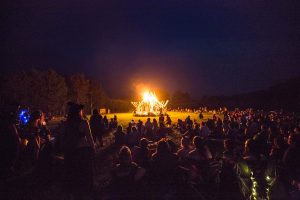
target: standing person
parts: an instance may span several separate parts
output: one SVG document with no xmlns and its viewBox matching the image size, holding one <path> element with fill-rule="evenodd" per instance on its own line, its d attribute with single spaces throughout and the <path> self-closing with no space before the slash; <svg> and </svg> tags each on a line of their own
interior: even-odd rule
<svg viewBox="0 0 300 200">
<path fill-rule="evenodd" d="M 114 115 L 113 122 L 113 128 L 116 129 L 118 125 L 118 122 L 117 117 L 118 116 Z"/>
<path fill-rule="evenodd" d="M 9 172 L 13 172 L 15 164 L 19 156 L 20 150 L 21 142 L 18 132 L 14 123 L 14 116 L 5 112 L 1 112 L 0 117 L 1 122 L 0 125 L 0 132 L 1 136 L 0 143 L 0 154 L 1 158 L 0 167 L 0 179 L 5 177 L 11 173 Z"/>
<path fill-rule="evenodd" d="M 53 144 L 51 140 L 51 132 L 47 125 L 45 117 L 45 113 L 41 112 L 41 117 L 39 121 L 39 135 L 41 138 L 41 142 L 39 156 L 37 165 L 37 169 L 40 174 L 41 175 L 46 178 L 51 176 L 51 172 L 50 174 L 52 167 L 52 158 L 53 148 Z"/>
<path fill-rule="evenodd" d="M 83 105 L 76 104 L 72 104 L 69 110 L 64 133 L 63 144 L 64 148 L 65 168 L 65 173 L 66 177 L 65 182 L 67 188 L 72 192 L 86 192 L 91 190 L 93 185 L 93 160 L 95 148 L 89 125 L 87 121 L 83 117 Z"/>
<path fill-rule="evenodd" d="M 203 114 L 202 111 L 200 111 L 199 117 L 202 121 L 203 118 Z"/>
<path fill-rule="evenodd" d="M 93 111 L 93 115 L 91 117 L 90 122 L 91 132 L 93 136 L 95 144 L 96 143 L 98 139 L 101 148 L 102 146 L 103 148 L 103 139 L 102 139 L 104 132 L 104 124 L 102 118 L 102 117 L 97 109 L 94 109 Z"/>
<path fill-rule="evenodd" d="M 154 139 L 157 139 L 158 123 L 157 121 L 154 117 L 153 121 L 153 125 L 152 132 L 153 130 Z"/>
<path fill-rule="evenodd" d="M 41 117 L 39 122 L 39 126 L 41 130 L 40 132 L 41 134 L 40 136 L 44 139 L 48 141 L 49 140 L 51 136 L 51 132 L 49 128 L 47 126 L 47 122 L 46 117 L 44 112 L 41 112 Z"/>
<path fill-rule="evenodd" d="M 31 164 L 35 164 L 38 159 L 41 147 L 41 135 L 42 135 L 40 126 L 41 122 L 42 115 L 41 111 L 37 111 L 39 110 L 35 111 L 31 114 L 29 122 L 26 125 L 24 129 L 24 133 L 23 133 L 25 137 L 28 141 L 28 144 L 26 148 L 26 154 L 28 157 L 28 159 L 33 163 Z"/>
<path fill-rule="evenodd" d="M 106 115 L 103 117 L 103 121 L 105 128 L 108 128 L 109 123 Z"/>
</svg>

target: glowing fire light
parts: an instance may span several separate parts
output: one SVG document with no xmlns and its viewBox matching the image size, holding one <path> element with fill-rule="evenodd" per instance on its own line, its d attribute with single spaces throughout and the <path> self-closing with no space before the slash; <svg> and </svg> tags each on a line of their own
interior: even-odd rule
<svg viewBox="0 0 300 200">
<path fill-rule="evenodd" d="M 168 104 L 168 100 L 164 102 L 165 101 L 159 101 L 156 96 L 154 92 L 148 91 L 147 91 L 142 94 L 143 99 L 139 102 L 132 102 L 136 110 L 135 111 L 135 115 L 139 115 L 143 116 L 164 114 L 166 110 L 166 105 Z"/>
<path fill-rule="evenodd" d="M 149 91 L 145 92 L 144 91 L 143 97 L 143 101 L 146 102 L 150 103 L 151 104 L 155 104 L 153 103 L 158 102 L 157 98 L 154 93 L 153 93 Z"/>
</svg>

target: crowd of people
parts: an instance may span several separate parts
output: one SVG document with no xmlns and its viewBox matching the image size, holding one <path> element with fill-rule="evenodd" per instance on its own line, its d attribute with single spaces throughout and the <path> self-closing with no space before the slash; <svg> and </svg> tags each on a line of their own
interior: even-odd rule
<svg viewBox="0 0 300 200">
<path fill-rule="evenodd" d="M 21 129 L 16 127 L 14 119 L 9 115 L 1 116 L 1 160 L 1 178 L 6 178 L 11 174 L 23 163 L 34 167 L 36 173 L 44 174 L 45 170 L 51 170 L 55 153 L 59 152 L 63 153 L 63 185 L 66 191 L 76 194 L 81 193 L 88 193 L 94 190 L 95 168 L 100 167 L 95 165 L 96 152 L 98 148 L 104 148 L 103 138 L 107 132 L 113 132 L 114 140 L 113 146 L 118 153 L 117 162 L 111 172 L 111 179 L 110 184 L 103 188 L 97 198 L 104 199 L 234 199 L 240 200 L 247 199 L 300 199 L 300 119 L 298 115 L 292 113 L 255 111 L 251 109 L 244 110 L 224 111 L 222 115 L 214 115 L 212 119 L 202 120 L 200 124 L 190 118 L 180 119 L 173 125 L 170 116 L 161 115 L 158 120 L 148 118 L 145 123 L 141 121 L 130 121 L 126 128 L 118 124 L 117 116 L 109 120 L 95 109 L 89 121 L 83 115 L 84 106 L 74 103 L 69 103 L 68 114 L 66 120 L 62 122 L 59 135 L 51 132 L 44 123 L 44 113 L 37 111 L 32 113 L 29 122 Z M 175 134 L 179 135 L 181 143 L 177 144 L 171 137 Z M 204 118 L 201 111 L 199 117 Z"/>
<path fill-rule="evenodd" d="M 145 170 L 144 182 L 147 186 L 145 190 L 152 188 L 147 194 L 153 194 L 152 199 L 177 198 L 196 198 L 201 197 L 210 199 L 299 199 L 299 190 L 300 160 L 298 156 L 300 152 L 300 144 L 299 119 L 296 115 L 273 112 L 254 111 L 250 109 L 242 111 L 225 112 L 223 120 L 215 115 L 210 119 L 199 124 L 192 121 L 189 116 L 184 120 L 179 119 L 176 128 L 182 137 L 179 149 L 167 136 L 170 130 L 166 129 L 163 123 L 157 126 L 157 121 L 148 119 L 145 125 L 141 122 L 137 125 L 138 129 L 129 125 L 126 133 L 122 132 L 122 126 L 116 132 L 116 144 L 127 149 L 131 162 Z M 114 187 L 123 192 L 119 195 L 123 197 L 125 192 L 118 187 L 124 188 L 124 184 Z M 130 141 L 133 134 L 135 143 Z M 131 194 L 129 187 L 124 190 Z M 148 148 L 149 143 L 153 144 L 152 148 Z M 217 146 L 222 143 L 223 148 Z M 155 143 L 156 148 L 152 149 Z"/>
</svg>

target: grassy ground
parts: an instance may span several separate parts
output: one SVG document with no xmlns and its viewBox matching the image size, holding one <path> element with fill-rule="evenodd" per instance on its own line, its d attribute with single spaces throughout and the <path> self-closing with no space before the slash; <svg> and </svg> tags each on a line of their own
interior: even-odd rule
<svg viewBox="0 0 300 200">
<path fill-rule="evenodd" d="M 168 112 L 168 114 L 171 118 L 172 122 L 172 124 L 176 125 L 178 120 L 179 119 L 184 120 L 189 116 L 190 116 L 191 120 L 195 121 L 198 123 L 202 121 L 207 121 L 207 120 L 212 118 L 214 114 L 210 112 L 204 113 L 203 114 L 204 119 L 200 120 L 199 115 L 199 113 L 189 112 Z M 130 123 L 132 119 L 133 120 L 138 123 L 138 120 L 141 120 L 145 123 L 148 118 L 149 117 L 140 117 L 142 116 L 137 117 L 132 114 L 134 113 L 112 113 L 106 115 L 108 119 L 109 120 L 115 116 L 113 115 L 117 115 L 118 123 L 123 126 L 124 130 L 127 126 L 128 128 L 128 123 Z M 63 120 L 65 119 L 62 117 L 56 117 L 48 123 L 48 127 L 52 130 L 54 130 L 62 119 Z M 112 132 L 106 135 L 103 139 L 104 145 L 107 146 L 113 142 L 113 136 Z M 175 134 L 170 135 L 169 138 L 171 138 L 176 144 L 179 140 L 180 142 L 181 135 L 179 135 L 175 133 Z M 150 116 L 151 122 L 154 118 L 158 120 L 159 116 L 155 117 L 151 117 Z M 87 115 L 88 120 L 90 117 L 90 115 Z M 222 119 L 222 116 L 218 116 L 221 117 Z"/>
<path fill-rule="evenodd" d="M 114 117 L 114 115 L 116 115 L 118 120 L 118 123 L 122 125 L 123 127 L 127 127 L 129 122 L 133 119 L 136 123 L 138 120 L 142 120 L 145 123 L 148 117 L 136 117 L 131 113 L 113 113 L 111 114 L 107 114 L 107 118 L 109 119 Z M 168 112 L 168 114 L 171 118 L 172 122 L 172 124 L 176 123 L 177 124 L 178 119 L 180 119 L 185 120 L 189 115 L 192 121 L 200 122 L 199 115 L 198 113 L 188 112 Z M 204 113 L 204 119 L 202 120 L 206 120 L 213 117 L 213 114 L 211 113 Z M 151 122 L 153 118 L 156 118 L 158 121 L 158 117 L 151 117 L 150 116 Z"/>
<path fill-rule="evenodd" d="M 136 123 L 138 120 L 142 120 L 145 123 L 148 117 L 139 117 L 133 116 L 133 113 L 112 113 L 106 115 L 109 120 L 115 116 L 113 115 L 116 115 L 118 120 L 118 123 L 123 126 L 123 128 L 127 127 L 129 122 L 131 122 L 132 118 Z M 191 119 L 192 120 L 198 122 L 198 123 L 201 122 L 200 118 L 199 120 L 199 115 L 198 113 L 188 112 L 168 112 L 168 114 L 171 118 L 172 122 L 172 124 L 177 124 L 178 119 L 185 120 L 189 115 Z M 62 117 L 57 117 L 50 121 L 48 125 L 50 129 L 54 129 L 58 124 L 58 123 L 65 118 Z M 206 120 L 213 117 L 213 114 L 209 112 L 207 113 L 203 113 L 204 118 L 202 121 L 208 121 Z M 153 118 L 156 118 L 158 121 L 158 116 L 156 117 L 151 117 L 150 116 L 151 122 Z M 88 120 L 90 117 L 88 114 L 87 116 Z"/>
</svg>

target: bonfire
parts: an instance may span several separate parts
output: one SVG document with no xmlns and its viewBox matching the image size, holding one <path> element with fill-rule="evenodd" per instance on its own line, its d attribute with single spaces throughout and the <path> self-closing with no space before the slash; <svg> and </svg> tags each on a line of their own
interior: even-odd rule
<svg viewBox="0 0 300 200">
<path fill-rule="evenodd" d="M 135 108 L 134 115 L 139 116 L 155 116 L 166 113 L 166 107 L 168 103 L 168 100 L 164 101 L 159 101 L 154 92 L 150 91 L 145 91 L 142 96 L 142 100 L 138 102 L 131 102 Z"/>
</svg>

